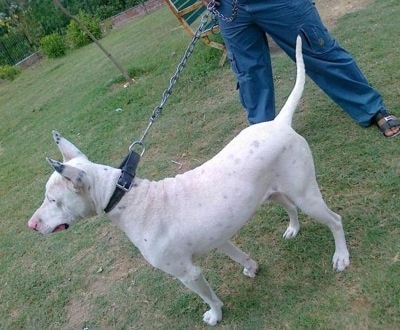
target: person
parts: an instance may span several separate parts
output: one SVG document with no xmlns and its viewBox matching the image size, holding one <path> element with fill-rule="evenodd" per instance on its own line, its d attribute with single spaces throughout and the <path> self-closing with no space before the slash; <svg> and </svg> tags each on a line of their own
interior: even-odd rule
<svg viewBox="0 0 400 330">
<path fill-rule="evenodd" d="M 202 0 L 211 11 L 216 10 L 216 15 L 223 39 L 228 51 L 228 57 L 238 82 L 239 97 L 242 104 L 247 111 L 248 120 L 250 124 L 273 120 L 275 116 L 275 101 L 270 52 L 266 35 L 267 33 L 293 61 L 295 54 L 296 37 L 300 34 L 303 40 L 303 55 L 307 74 L 329 97 L 352 117 L 360 125 L 364 127 L 376 124 L 385 137 L 393 137 L 400 134 L 400 120 L 388 113 L 380 93 L 370 85 L 351 55 L 339 45 L 324 26 L 314 3 L 310 0 Z M 232 17 L 232 13 L 237 10 L 237 14 Z"/>
</svg>

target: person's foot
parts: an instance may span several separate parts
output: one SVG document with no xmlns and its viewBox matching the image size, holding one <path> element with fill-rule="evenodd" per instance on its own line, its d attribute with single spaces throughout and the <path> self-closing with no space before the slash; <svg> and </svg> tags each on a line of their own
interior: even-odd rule
<svg viewBox="0 0 400 330">
<path fill-rule="evenodd" d="M 400 134 L 400 120 L 396 117 L 387 113 L 386 111 L 382 110 L 381 110 L 375 115 L 374 120 L 374 122 L 379 129 L 385 137 L 393 137 Z"/>
</svg>

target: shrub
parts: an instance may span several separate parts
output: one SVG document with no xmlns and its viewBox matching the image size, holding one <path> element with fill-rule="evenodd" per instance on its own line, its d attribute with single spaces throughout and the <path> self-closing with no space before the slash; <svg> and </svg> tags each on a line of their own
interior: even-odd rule
<svg viewBox="0 0 400 330">
<path fill-rule="evenodd" d="M 13 80 L 21 71 L 22 70 L 18 67 L 15 67 L 10 65 L 6 65 L 4 66 L 0 66 L 0 79 Z"/>
<path fill-rule="evenodd" d="M 67 38 L 74 48 L 79 48 L 83 46 L 92 42 L 92 41 L 74 20 L 71 20 L 67 28 Z M 99 19 L 88 14 L 83 12 L 81 12 L 77 15 L 77 19 L 85 25 L 88 29 L 95 37 L 96 39 L 100 39 L 102 35 L 100 20 Z"/>
<path fill-rule="evenodd" d="M 51 33 L 53 34 L 48 35 L 40 39 L 40 44 L 42 51 L 47 57 L 52 58 L 56 58 L 64 56 L 66 52 L 67 48 L 66 44 L 63 37 L 60 35 L 56 33 Z"/>
</svg>

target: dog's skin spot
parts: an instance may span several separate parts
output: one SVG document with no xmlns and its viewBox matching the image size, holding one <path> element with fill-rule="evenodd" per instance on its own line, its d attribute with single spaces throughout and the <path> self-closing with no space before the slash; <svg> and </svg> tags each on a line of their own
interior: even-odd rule
<svg viewBox="0 0 400 330">
<path fill-rule="evenodd" d="M 280 176 L 279 172 L 277 175 L 276 173 L 276 178 L 279 178 Z"/>
<path fill-rule="evenodd" d="M 251 148 L 249 151 L 249 154 L 253 154 L 254 152 L 253 148 L 252 150 Z"/>
<path fill-rule="evenodd" d="M 53 166 L 56 171 L 61 174 L 64 171 L 65 167 L 62 163 L 56 162 L 57 163 L 53 163 Z"/>
<path fill-rule="evenodd" d="M 296 162 L 298 161 L 294 160 L 292 162 L 293 165 L 297 163 Z"/>
<path fill-rule="evenodd" d="M 260 142 L 256 140 L 252 142 L 251 145 L 252 146 L 256 147 L 254 148 L 259 148 L 260 144 Z"/>
<path fill-rule="evenodd" d="M 145 237 L 144 241 L 147 242 L 147 239 Z"/>
<path fill-rule="evenodd" d="M 240 162 L 240 157 L 239 159 L 236 155 L 232 155 L 232 154 L 228 156 L 228 161 L 233 162 L 235 164 L 239 164 Z"/>
<path fill-rule="evenodd" d="M 124 205 L 116 207 L 120 210 L 125 210 L 126 208 L 126 206 Z"/>
<path fill-rule="evenodd" d="M 228 198 L 227 195 L 223 195 L 223 199 L 227 199 Z"/>
<path fill-rule="evenodd" d="M 214 239 L 215 238 L 211 236 L 209 239 L 209 241 L 213 241 Z"/>
<path fill-rule="evenodd" d="M 278 187 L 275 185 L 273 185 L 271 189 L 274 191 L 278 191 Z"/>
<path fill-rule="evenodd" d="M 108 169 L 107 168 L 103 168 L 104 171 L 108 171 Z"/>
<path fill-rule="evenodd" d="M 192 242 L 188 242 L 187 244 L 188 246 L 192 246 L 194 244 Z"/>
<path fill-rule="evenodd" d="M 201 207 L 203 206 L 202 203 L 198 203 L 198 206 Z"/>
</svg>

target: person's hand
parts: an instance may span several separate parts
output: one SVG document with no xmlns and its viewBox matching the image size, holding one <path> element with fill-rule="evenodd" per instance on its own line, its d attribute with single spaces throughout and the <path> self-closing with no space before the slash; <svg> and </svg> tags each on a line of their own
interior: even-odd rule
<svg viewBox="0 0 400 330">
<path fill-rule="evenodd" d="M 202 0 L 203 4 L 206 6 L 208 6 L 209 3 L 213 1 L 214 0 Z M 220 2 L 216 0 L 214 2 L 216 7 L 218 7 L 220 4 Z"/>
</svg>

